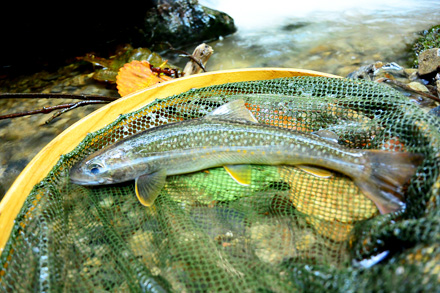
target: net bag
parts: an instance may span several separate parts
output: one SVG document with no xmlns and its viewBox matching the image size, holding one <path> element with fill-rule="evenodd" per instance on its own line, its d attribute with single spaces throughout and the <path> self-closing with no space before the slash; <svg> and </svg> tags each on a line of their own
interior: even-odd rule
<svg viewBox="0 0 440 293">
<path fill-rule="evenodd" d="M 103 129 L 90 134 L 71 152 L 62 156 L 48 176 L 33 188 L 17 217 L 0 259 L 0 288 L 6 292 L 46 291 L 50 292 L 153 291 L 203 292 L 212 291 L 249 292 L 323 291 L 328 292 L 391 291 L 432 292 L 439 289 L 440 281 L 440 247 L 439 176 L 440 120 L 426 113 L 395 90 L 376 83 L 353 80 L 309 76 L 229 83 L 194 89 L 153 102 L 139 110 L 123 115 Z M 406 210 L 397 213 L 380 215 L 375 205 L 361 193 L 351 179 L 336 172 L 330 179 L 318 178 L 292 166 L 252 166 L 252 183 L 248 186 L 238 185 L 221 167 L 188 174 L 171 176 L 152 207 L 141 206 L 135 195 L 134 182 L 90 187 L 71 184 L 68 171 L 77 162 L 99 149 L 148 128 L 168 123 L 203 117 L 217 107 L 235 99 L 242 99 L 259 122 L 305 132 L 328 129 L 339 135 L 338 143 L 353 148 L 411 152 L 423 154 L 425 159 L 406 188 Z"/>
</svg>

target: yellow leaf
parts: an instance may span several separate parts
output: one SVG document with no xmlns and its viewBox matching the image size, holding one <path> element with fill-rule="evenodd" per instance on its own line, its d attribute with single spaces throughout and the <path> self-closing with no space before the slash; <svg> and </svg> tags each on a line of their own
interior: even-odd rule
<svg viewBox="0 0 440 293">
<path fill-rule="evenodd" d="M 148 61 L 140 61 L 134 60 L 133 62 L 127 63 L 122 67 L 120 69 L 116 78 L 116 82 L 118 91 L 121 96 L 124 96 L 131 93 L 136 91 L 142 89 L 149 87 L 157 83 L 165 81 L 172 79 L 171 77 L 163 75 L 159 75 L 155 73 L 151 70 L 150 65 Z"/>
</svg>

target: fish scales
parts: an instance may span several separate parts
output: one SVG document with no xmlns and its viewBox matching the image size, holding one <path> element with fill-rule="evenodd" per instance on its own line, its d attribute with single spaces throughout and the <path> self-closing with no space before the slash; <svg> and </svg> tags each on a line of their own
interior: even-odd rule
<svg viewBox="0 0 440 293">
<path fill-rule="evenodd" d="M 331 177 L 330 169 L 349 176 L 363 193 L 373 201 L 382 213 L 392 212 L 404 208 L 402 186 L 413 176 L 423 157 L 417 154 L 355 149 L 347 148 L 338 144 L 334 133 L 324 130 L 313 133 L 303 133 L 279 127 L 257 123 L 251 112 L 245 106 L 243 100 L 237 100 L 225 104 L 203 118 L 167 124 L 151 128 L 120 141 L 91 155 L 74 166 L 69 174 L 73 183 L 85 185 L 94 185 L 118 183 L 134 179 L 136 193 L 141 203 L 147 206 L 151 206 L 165 184 L 166 176 L 184 174 L 221 166 L 240 184 L 250 185 L 251 164 L 264 165 L 294 165 L 305 171 L 321 177 Z"/>
</svg>

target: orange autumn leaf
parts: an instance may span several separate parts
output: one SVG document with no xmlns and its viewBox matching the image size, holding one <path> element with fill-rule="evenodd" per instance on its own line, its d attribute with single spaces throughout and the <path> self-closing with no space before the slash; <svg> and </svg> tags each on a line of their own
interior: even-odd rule
<svg viewBox="0 0 440 293">
<path fill-rule="evenodd" d="M 149 87 L 157 83 L 173 79 L 171 77 L 163 75 L 159 75 L 151 70 L 149 62 L 144 60 L 140 61 L 134 60 L 133 62 L 127 63 L 122 67 L 120 69 L 116 78 L 116 82 L 118 91 L 121 96 L 124 96 L 131 93 L 141 89 Z"/>
</svg>

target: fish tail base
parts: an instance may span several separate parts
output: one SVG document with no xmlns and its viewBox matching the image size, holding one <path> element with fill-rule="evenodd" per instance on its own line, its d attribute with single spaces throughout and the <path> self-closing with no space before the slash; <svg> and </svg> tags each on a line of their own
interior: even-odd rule
<svg viewBox="0 0 440 293">
<path fill-rule="evenodd" d="M 366 180 L 357 180 L 356 183 L 363 193 L 374 202 L 382 214 L 394 212 L 401 210 L 405 207 L 404 199 L 405 187 L 423 160 L 423 156 L 419 154 L 415 154 L 406 152 L 391 152 L 380 150 L 368 150 L 364 152 L 369 162 L 370 167 Z"/>
</svg>

